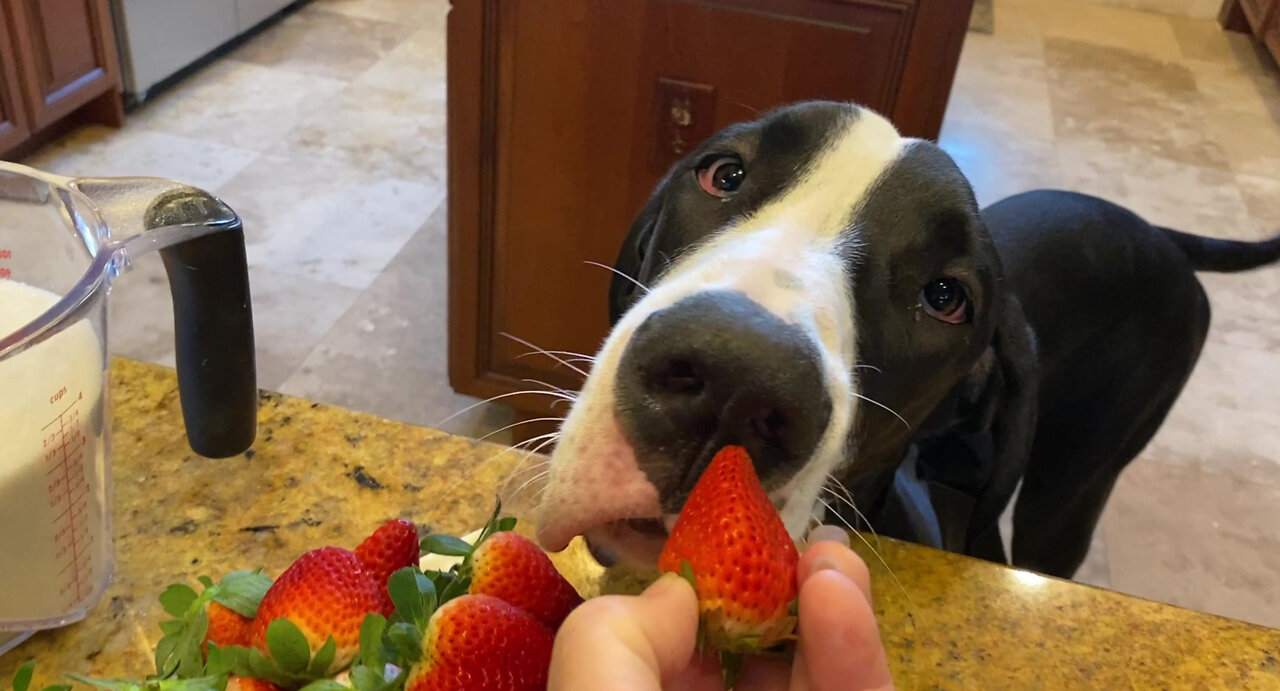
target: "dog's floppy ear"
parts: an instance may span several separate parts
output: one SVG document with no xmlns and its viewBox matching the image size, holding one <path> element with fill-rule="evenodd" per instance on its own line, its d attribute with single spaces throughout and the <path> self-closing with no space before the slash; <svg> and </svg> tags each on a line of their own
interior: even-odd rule
<svg viewBox="0 0 1280 691">
<path fill-rule="evenodd" d="M 609 313 L 611 326 L 616 324 L 629 307 L 638 300 L 641 289 L 636 282 L 646 284 L 652 272 L 656 240 L 656 230 L 661 220 L 665 199 L 664 191 L 666 187 L 665 181 L 652 196 L 635 220 L 623 242 L 614 266 L 615 272 L 609 289 Z M 632 278 L 635 282 L 617 274 L 619 273 Z"/>
<path fill-rule="evenodd" d="M 1034 335 L 1027 323 L 1018 300 L 1006 294 L 989 352 L 964 385 L 970 409 L 971 432 L 989 434 L 993 466 L 992 474 L 977 496 L 968 527 L 966 553 L 1003 562 L 1003 550 L 996 525 L 1024 472 L 1035 431 L 1038 389 L 1038 368 Z"/>
</svg>

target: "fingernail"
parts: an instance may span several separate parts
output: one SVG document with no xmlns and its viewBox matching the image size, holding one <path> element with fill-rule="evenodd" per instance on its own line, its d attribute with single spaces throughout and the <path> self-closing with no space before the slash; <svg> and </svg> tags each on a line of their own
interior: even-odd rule
<svg viewBox="0 0 1280 691">
<path fill-rule="evenodd" d="M 819 557 L 812 562 L 810 569 L 809 576 L 828 570 L 834 571 L 847 578 L 847 576 L 840 568 L 839 564 L 833 559 L 826 557 Z"/>
<path fill-rule="evenodd" d="M 816 528 L 810 532 L 808 539 L 808 544 L 814 544 L 818 542 L 836 542 L 848 547 L 850 544 L 850 538 L 846 530 L 836 526 L 824 525 Z"/>
<path fill-rule="evenodd" d="M 687 583 L 679 574 L 669 573 L 664 573 L 660 578 L 649 586 L 642 594 L 646 597 L 663 598 L 669 594 L 675 589 L 679 588 L 681 583 Z"/>
</svg>

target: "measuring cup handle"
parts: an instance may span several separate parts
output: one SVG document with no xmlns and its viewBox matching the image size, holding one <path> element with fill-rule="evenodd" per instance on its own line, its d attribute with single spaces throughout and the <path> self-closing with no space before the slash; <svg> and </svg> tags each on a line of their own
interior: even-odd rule
<svg viewBox="0 0 1280 691">
<path fill-rule="evenodd" d="M 215 459 L 241 454 L 251 446 L 256 434 L 257 392 L 253 324 L 243 225 L 238 220 L 216 232 L 186 240 L 160 250 L 169 281 L 174 307 L 177 369 L 181 404 L 190 445 L 200 455 Z M 199 189 L 186 188 L 186 198 L 160 200 L 146 213 L 145 224 L 148 229 L 201 221 L 211 196 Z"/>
</svg>

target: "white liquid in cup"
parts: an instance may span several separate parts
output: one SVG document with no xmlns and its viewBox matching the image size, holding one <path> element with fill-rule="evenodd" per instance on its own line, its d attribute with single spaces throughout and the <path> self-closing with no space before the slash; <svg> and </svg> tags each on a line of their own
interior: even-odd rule
<svg viewBox="0 0 1280 691">
<path fill-rule="evenodd" d="M 105 369 L 103 347 L 91 322 L 84 318 L 49 339 L 20 354 L 0 362 L 0 629 L 44 628 L 79 619 L 96 600 L 110 575 L 111 559 L 105 450 L 103 389 Z M 12 333 L 49 309 L 60 296 L 11 280 L 0 280 L 0 334 Z"/>
</svg>

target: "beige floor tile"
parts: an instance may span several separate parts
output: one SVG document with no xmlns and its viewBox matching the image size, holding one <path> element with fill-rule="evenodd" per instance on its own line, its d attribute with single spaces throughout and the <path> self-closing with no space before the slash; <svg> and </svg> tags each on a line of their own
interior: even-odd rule
<svg viewBox="0 0 1280 691">
<path fill-rule="evenodd" d="M 1280 232 L 1280 178 L 1273 178 L 1236 174 L 1236 182 L 1245 203 L 1255 221 L 1263 227 L 1271 230 L 1271 235 Z"/>
<path fill-rule="evenodd" d="M 252 267 L 362 290 L 372 284 L 422 223 L 439 207 L 446 191 L 440 185 L 399 179 L 354 168 L 330 160 L 299 156 L 267 155 L 218 190 L 219 195 L 239 212 L 245 222 L 249 262 Z"/>
<path fill-rule="evenodd" d="M 413 31 L 413 26 L 405 23 L 363 18 L 327 11 L 322 5 L 308 5 L 287 15 L 276 25 L 254 37 L 231 54 L 234 59 L 269 66 L 281 67 L 309 74 L 348 80 L 355 78 L 392 50 Z"/>
<path fill-rule="evenodd" d="M 1176 60 L 1182 57 L 1174 27 L 1166 16 L 1117 8 L 1077 3 L 1065 3 L 1046 0 L 1044 5 L 1043 36 L 1077 40 L 1096 45 L 1122 49 L 1160 60 Z"/>
<path fill-rule="evenodd" d="M 1055 131 L 1060 145 L 1099 146 L 1130 156 L 1133 169 L 1140 171 L 1149 158 L 1162 158 L 1198 166 L 1228 169 L 1227 156 L 1219 144 L 1204 133 L 1206 115 L 1192 72 L 1184 66 L 1155 59 L 1126 50 L 1061 39 L 1047 39 L 1046 60 L 1051 80 L 1050 89 L 1055 120 Z"/>
<path fill-rule="evenodd" d="M 1276 588 L 1276 574 L 1280 572 L 1280 534 L 1275 529 L 1275 506 L 1280 505 L 1280 489 L 1146 458 L 1137 461 L 1121 476 L 1105 517 L 1113 586 L 1122 592 L 1270 626 L 1280 622 L 1280 588 Z"/>
<path fill-rule="evenodd" d="M 300 277 L 270 269 L 250 268 L 250 281 L 253 304 L 257 359 L 258 384 L 261 389 L 277 390 L 358 298 L 360 291 L 345 286 Z"/>
<path fill-rule="evenodd" d="M 358 290 L 289 275 L 279 271 L 250 269 L 250 282 L 254 319 L 258 384 L 260 388 L 277 389 L 357 298 Z M 136 260 L 131 270 L 116 279 L 111 293 L 109 330 L 111 351 L 122 356 L 173 366 L 175 360 L 173 316 L 174 310 L 167 277 L 158 255 L 149 255 Z"/>
<path fill-rule="evenodd" d="M 1048 140 L 1053 138 L 1053 121 L 1046 70 L 1042 51 L 1023 50 L 1022 44 L 1014 44 L 989 36 L 971 34 L 966 41 L 947 113 L 947 118 L 983 119 L 1018 132 L 1020 137 Z"/>
<path fill-rule="evenodd" d="M 204 140 L 150 131 L 131 124 L 120 131 L 95 125 L 85 127 L 41 150 L 23 162 L 28 165 L 51 172 L 70 176 L 128 176 L 135 175 L 164 177 L 212 191 L 250 164 L 259 155 L 255 151 L 218 144 Z"/>
<path fill-rule="evenodd" d="M 1280 341 L 1280 320 L 1275 309 L 1256 301 L 1256 322 L 1267 322 L 1266 330 L 1251 329 L 1239 313 L 1228 315 L 1223 289 L 1216 292 L 1215 322 L 1197 367 L 1162 428 L 1142 454 L 1170 465 L 1200 469 L 1206 472 L 1280 489 L 1280 387 L 1276 386 L 1276 348 Z M 1266 508 L 1274 514 L 1277 505 Z"/>
<path fill-rule="evenodd" d="M 945 121 L 938 143 L 950 155 L 973 186 L 979 204 L 984 206 L 1016 193 L 1039 188 L 1056 186 L 1059 179 L 1058 165 L 1053 145 L 1047 142 L 1019 138 L 1014 128 L 1002 128 L 989 121 L 979 119 L 969 120 L 952 117 Z"/>
<path fill-rule="evenodd" d="M 359 77 L 355 83 L 361 86 L 371 86 L 393 92 L 405 92 L 441 102 L 445 101 L 446 57 L 445 35 L 437 28 L 431 26 L 418 30 Z"/>
<path fill-rule="evenodd" d="M 447 385 L 447 366 L 445 238 L 446 212 L 442 206 L 327 335 L 282 387 L 283 392 L 372 412 L 388 418 L 441 428 L 470 436 L 481 436 L 511 423 L 511 411 L 495 406 L 481 406 L 451 418 L 477 401 L 453 393 Z"/>
<path fill-rule="evenodd" d="M 1238 173 L 1280 180 L 1280 125 L 1269 116 L 1237 111 L 1224 110 L 1214 112 L 1207 125 L 1207 129 L 1214 142 L 1225 152 L 1230 168 Z"/>
<path fill-rule="evenodd" d="M 210 65 L 169 91 L 146 103 L 130 117 L 132 122 L 146 129 L 182 135 L 231 146 L 262 151 L 274 145 L 305 117 L 318 110 L 347 84 L 343 81 L 224 58 Z"/>
<path fill-rule="evenodd" d="M 1251 216 L 1235 183 L 1235 176 L 1228 171 L 1182 164 L 1152 157 L 1144 169 L 1127 171 L 1125 175 L 1125 195 L 1117 199 L 1151 223 L 1199 234 L 1251 240 L 1259 238 L 1261 231 Z"/>
<path fill-rule="evenodd" d="M 448 0 L 313 0 L 315 7 L 324 11 L 340 13 L 355 17 L 379 20 L 405 25 L 424 26 L 441 29 L 449 8 Z"/>
<path fill-rule="evenodd" d="M 427 92 L 405 92 L 358 84 L 354 84 L 296 128 L 272 150 L 277 153 L 301 152 L 308 155 L 322 157 L 355 169 L 442 185 L 446 182 L 445 102 Z"/>
</svg>

